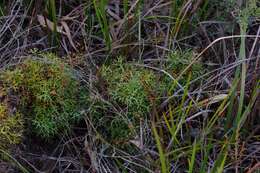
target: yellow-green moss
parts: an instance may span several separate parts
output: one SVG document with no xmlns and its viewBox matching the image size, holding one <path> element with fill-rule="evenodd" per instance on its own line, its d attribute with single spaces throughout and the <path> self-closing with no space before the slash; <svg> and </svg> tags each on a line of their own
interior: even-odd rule
<svg viewBox="0 0 260 173">
<path fill-rule="evenodd" d="M 22 140 L 23 131 L 24 127 L 23 126 L 24 124 L 23 119 L 20 113 L 17 112 L 13 114 L 9 113 L 8 109 L 6 104 L 0 103 L 0 148 L 5 149 L 9 149 L 10 145 L 17 144 Z"/>
<path fill-rule="evenodd" d="M 14 68 L 6 71 L 0 76 L 6 89 L 14 92 L 19 98 L 19 110 L 26 118 L 28 126 L 33 132 L 42 137 L 46 138 L 58 135 L 60 133 L 68 131 L 73 123 L 74 122 L 79 119 L 80 115 L 78 100 L 79 82 L 74 78 L 72 73 L 68 66 L 60 61 L 54 54 L 41 54 L 43 58 L 37 59 L 29 58 Z"/>
</svg>

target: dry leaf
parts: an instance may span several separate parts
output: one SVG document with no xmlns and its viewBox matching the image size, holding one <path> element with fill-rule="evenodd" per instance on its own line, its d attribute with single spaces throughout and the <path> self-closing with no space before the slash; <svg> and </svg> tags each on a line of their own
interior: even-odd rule
<svg viewBox="0 0 260 173">
<path fill-rule="evenodd" d="M 57 32 L 67 36 L 68 39 L 71 45 L 76 52 L 77 50 L 77 49 L 73 41 L 70 30 L 66 22 L 65 21 L 61 21 L 61 25 L 63 26 L 57 26 L 56 28 Z M 54 24 L 53 22 L 41 15 L 37 15 L 37 19 L 41 26 L 46 27 L 52 31 L 55 31 Z M 64 27 L 65 33 L 63 30 Z M 67 19 L 66 17 L 65 19 Z"/>
<path fill-rule="evenodd" d="M 143 149 L 143 145 L 141 141 L 139 139 L 136 139 L 128 141 L 133 144 L 139 148 L 139 149 Z"/>
<path fill-rule="evenodd" d="M 228 96 L 227 94 L 219 94 L 219 95 L 209 98 L 209 100 L 208 104 L 211 104 L 219 102 L 226 99 Z"/>
<path fill-rule="evenodd" d="M 67 37 L 71 45 L 74 49 L 76 52 L 77 50 L 77 49 L 74 43 L 73 44 L 73 39 L 72 39 L 70 30 L 66 22 L 62 21 L 61 20 L 61 25 L 62 25 L 65 31 Z"/>
<path fill-rule="evenodd" d="M 37 19 L 41 26 L 49 28 L 51 31 L 54 31 L 54 23 L 48 19 L 41 15 L 37 15 Z M 66 35 L 67 34 L 63 32 L 62 29 L 62 28 L 57 26 L 56 28 L 57 32 L 61 33 Z"/>
</svg>

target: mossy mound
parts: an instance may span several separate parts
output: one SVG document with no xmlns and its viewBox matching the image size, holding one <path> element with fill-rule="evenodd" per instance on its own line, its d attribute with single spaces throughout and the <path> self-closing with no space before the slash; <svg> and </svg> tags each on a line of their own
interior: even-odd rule
<svg viewBox="0 0 260 173">
<path fill-rule="evenodd" d="M 52 54 L 44 54 L 42 59 L 35 59 L 29 58 L 22 63 L 18 65 L 13 69 L 9 69 L 2 73 L 1 78 L 4 84 L 3 84 L 6 89 L 15 93 L 19 98 L 19 111 L 23 114 L 30 129 L 31 130 L 40 137 L 47 138 L 55 136 L 62 132 L 68 131 L 74 122 L 79 119 L 80 115 L 79 105 L 77 100 L 79 84 L 76 79 L 74 79 L 70 70 L 64 63 L 60 62 L 56 56 Z"/>
<path fill-rule="evenodd" d="M 137 66 L 128 62 L 124 63 L 122 58 L 120 58 L 107 65 L 103 65 L 98 72 L 99 80 L 97 88 L 101 87 L 99 90 L 100 96 L 91 98 L 90 101 L 92 105 L 90 114 L 94 123 L 94 125 L 105 138 L 111 141 L 126 141 L 138 135 L 138 131 L 140 126 L 141 121 L 146 119 L 149 114 L 155 110 L 151 110 L 160 107 L 165 93 L 172 94 L 176 89 L 176 82 L 166 74 L 159 71 L 152 70 L 144 67 Z M 193 52 L 191 51 L 181 52 L 177 51 L 169 55 L 164 65 L 164 69 L 169 74 L 175 78 L 177 78 L 181 71 L 187 67 L 192 62 Z M 190 81 L 199 77 L 204 73 L 202 64 L 199 62 L 195 62 L 191 67 L 189 71 L 179 78 L 179 84 L 184 86 L 188 84 Z"/>
<path fill-rule="evenodd" d="M 108 85 L 107 89 L 110 97 L 111 101 L 120 105 L 124 107 L 128 115 L 131 115 L 141 117 L 145 115 L 150 111 L 151 101 L 149 97 L 152 93 L 156 86 L 156 76 L 152 71 L 129 64 L 123 64 L 122 60 L 119 59 L 116 63 L 108 66 L 104 65 L 101 69 L 101 75 L 106 81 Z"/>
<path fill-rule="evenodd" d="M 148 114 L 151 110 L 152 103 L 153 101 L 152 94 L 157 85 L 156 80 L 155 74 L 151 71 L 143 68 L 137 67 L 131 64 L 127 63 L 123 63 L 122 59 L 118 59 L 117 61 L 112 64 L 108 65 L 103 65 L 99 71 L 100 77 L 105 82 L 101 85 L 107 86 L 105 88 L 108 99 L 107 103 L 104 102 L 96 98 L 90 101 L 95 104 L 92 107 L 91 116 L 93 120 L 95 127 L 100 130 L 104 137 L 115 142 L 121 142 L 126 141 L 134 137 L 137 133 L 140 121 L 145 119 Z"/>
</svg>

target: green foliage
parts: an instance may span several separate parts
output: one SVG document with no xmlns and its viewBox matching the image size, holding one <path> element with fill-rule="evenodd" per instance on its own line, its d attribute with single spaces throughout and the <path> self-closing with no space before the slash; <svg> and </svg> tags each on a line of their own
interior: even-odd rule
<svg viewBox="0 0 260 173">
<path fill-rule="evenodd" d="M 94 7 L 98 21 L 99 24 L 103 35 L 104 37 L 105 42 L 108 49 L 109 51 L 111 48 L 111 41 L 109 28 L 109 24 L 108 19 L 106 15 L 106 6 L 108 3 L 108 1 L 106 0 L 102 0 L 96 1 L 98 0 L 93 0 Z"/>
<path fill-rule="evenodd" d="M 167 159 L 163 150 L 162 144 L 160 140 L 161 140 L 156 128 L 154 124 L 153 123 L 152 128 L 154 135 L 154 137 L 156 142 L 156 146 L 158 149 L 159 153 L 159 157 L 161 165 L 161 172 L 163 173 L 167 173 L 169 171 L 167 163 L 166 159 L 167 161 Z"/>
<path fill-rule="evenodd" d="M 112 102 L 117 103 L 126 108 L 127 115 L 132 115 L 138 117 L 142 117 L 148 113 L 151 107 L 149 96 L 152 94 L 149 92 L 153 91 L 156 86 L 156 78 L 155 74 L 151 71 L 147 70 L 143 68 L 138 68 L 133 65 L 124 64 L 120 58 L 115 64 L 108 66 L 103 66 L 101 69 L 101 74 L 103 78 L 107 81 L 108 85 L 108 91 L 111 98 Z"/>
<path fill-rule="evenodd" d="M 161 80 L 156 73 L 143 67 L 138 67 L 132 64 L 124 63 L 122 59 L 120 58 L 111 64 L 102 66 L 99 72 L 103 83 L 99 83 L 98 85 L 103 85 L 102 92 L 106 94 L 107 100 L 105 101 L 96 97 L 92 98 L 90 101 L 92 104 L 91 113 L 93 122 L 95 127 L 100 130 L 107 139 L 111 139 L 117 141 L 127 140 L 135 135 L 138 129 L 140 121 L 146 118 L 146 115 L 151 111 L 153 103 L 156 106 L 162 93 L 166 91 L 167 92 L 172 89 L 173 80 L 164 74 Z M 177 51 L 170 55 L 165 64 L 165 70 L 173 76 L 177 78 L 178 74 L 188 65 L 191 63 L 193 55 L 191 51 L 181 52 Z M 191 80 L 190 75 L 194 79 L 200 76 L 203 72 L 202 64 L 198 62 L 193 64 L 189 73 L 183 75 L 180 79 L 179 83 L 186 85 Z"/>
<path fill-rule="evenodd" d="M 107 86 L 107 92 L 111 106 L 107 103 L 93 99 L 92 98 L 92 103 L 95 102 L 91 113 L 94 122 L 96 122 L 95 127 L 101 130 L 104 136 L 115 141 L 124 141 L 134 136 L 135 131 L 138 127 L 140 120 L 145 119 L 147 115 L 151 109 L 151 102 L 150 97 L 151 93 L 156 86 L 156 78 L 155 74 L 150 71 L 143 68 L 138 68 L 133 65 L 122 62 L 122 59 L 118 59 L 118 60 L 109 66 L 103 65 L 100 70 L 101 77 L 105 82 Z M 123 110 L 119 113 L 114 111 L 111 105 L 112 105 L 119 109 L 117 110 Z"/>
<path fill-rule="evenodd" d="M 59 61 L 53 54 L 42 55 L 44 59 L 40 60 L 32 59 L 28 59 L 14 69 L 8 70 L 3 73 L 1 77 L 4 82 L 4 86 L 10 90 L 12 90 L 20 97 L 20 107 L 21 111 L 25 116 L 33 130 L 36 134 L 45 138 L 51 137 L 57 135 L 61 132 L 69 130 L 72 123 L 79 119 L 80 115 L 77 99 L 79 84 L 72 76 L 72 74 L 67 66 Z"/>
<path fill-rule="evenodd" d="M 175 51 L 175 52 L 170 54 L 167 61 L 168 61 L 165 66 L 165 69 L 170 71 L 173 76 L 177 78 L 178 74 L 192 62 L 192 58 L 194 57 L 194 52 L 192 51 Z M 204 69 L 201 62 L 197 62 L 193 64 L 190 70 L 192 74 L 192 79 L 194 79 L 198 77 L 202 74 L 203 74 Z M 189 74 L 188 73 L 184 75 L 183 78 L 187 78 Z"/>
<path fill-rule="evenodd" d="M 9 113 L 8 108 L 6 104 L 1 103 L 0 106 L 0 149 L 9 149 L 10 145 L 17 144 L 21 141 L 23 132 L 23 127 L 24 123 L 21 114 L 17 112 L 13 114 Z"/>
<path fill-rule="evenodd" d="M 58 45 L 59 37 L 58 38 L 57 26 L 57 22 L 56 9 L 55 0 L 48 0 L 46 3 L 46 5 L 49 17 L 53 22 L 53 29 L 54 29 L 52 33 L 51 34 L 51 45 L 56 46 Z"/>
<path fill-rule="evenodd" d="M 191 81 L 197 78 L 206 73 L 205 69 L 200 61 L 193 63 L 189 71 L 188 71 L 183 75 L 179 77 L 180 72 L 186 68 L 192 61 L 192 59 L 194 56 L 192 51 L 175 51 L 169 55 L 167 61 L 164 66 L 165 71 L 166 71 L 175 79 L 179 78 L 178 83 L 182 85 L 182 86 L 186 85 L 188 78 L 189 80 L 189 75 L 191 75 Z M 175 89 L 176 85 L 176 81 L 175 81 L 165 74 L 162 79 L 161 86 L 161 90 L 168 91 L 166 92 L 171 92 Z"/>
<path fill-rule="evenodd" d="M 114 112 L 114 111 L 109 103 L 105 102 L 99 98 L 91 98 L 87 101 L 91 104 L 90 111 L 90 117 L 94 126 L 104 139 L 115 144 L 120 144 L 124 143 L 133 136 L 133 130 L 131 125 L 131 120 L 128 121 L 127 118 Z"/>
<path fill-rule="evenodd" d="M 4 14 L 5 7 L 5 3 L 6 2 L 2 1 L 0 3 L 0 16 L 4 16 L 5 12 Z"/>
</svg>

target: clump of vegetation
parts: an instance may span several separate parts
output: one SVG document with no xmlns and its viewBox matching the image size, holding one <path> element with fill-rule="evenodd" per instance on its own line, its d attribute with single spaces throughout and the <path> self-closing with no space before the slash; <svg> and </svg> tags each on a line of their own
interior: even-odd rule
<svg viewBox="0 0 260 173">
<path fill-rule="evenodd" d="M 172 76 L 176 78 L 177 78 L 181 71 L 182 72 L 192 61 L 194 56 L 194 52 L 192 51 L 175 51 L 168 56 L 167 62 L 165 66 L 165 70 L 169 71 Z M 201 75 L 204 74 L 205 69 L 203 67 L 202 63 L 198 61 L 194 63 L 193 63 L 189 71 L 182 76 L 181 75 L 181 79 L 185 79 L 184 80 L 188 77 L 189 73 L 188 72 L 191 72 L 192 74 L 192 78 L 195 79 Z"/>
<path fill-rule="evenodd" d="M 145 119 L 148 113 L 152 112 L 152 105 L 157 106 L 161 97 L 164 92 L 168 92 L 174 88 L 172 88 L 173 80 L 164 73 L 161 80 L 156 72 L 142 67 L 138 67 L 132 64 L 122 62 L 124 61 L 120 58 L 111 64 L 102 66 L 99 72 L 103 83 L 97 85 L 103 85 L 106 91 L 107 99 L 106 103 L 95 98 L 90 101 L 94 104 L 91 114 L 96 127 L 100 128 L 103 134 L 109 139 L 119 141 L 128 139 L 136 135 L 135 131 L 139 126 L 140 120 Z M 191 51 L 181 52 L 177 51 L 170 55 L 165 64 L 165 70 L 176 79 L 180 72 L 191 63 L 193 55 Z M 203 73 L 203 68 L 201 63 L 197 62 L 192 65 L 190 72 L 193 80 L 198 77 Z M 185 85 L 188 80 L 190 73 L 188 72 L 181 77 L 179 81 L 181 84 Z"/>
<path fill-rule="evenodd" d="M 157 85 L 156 80 L 155 74 L 151 71 L 143 68 L 139 68 L 131 64 L 123 63 L 122 59 L 118 59 L 114 64 L 108 66 L 104 65 L 101 67 L 100 72 L 101 78 L 105 81 L 108 98 L 110 103 L 121 112 L 113 112 L 113 115 L 99 114 L 96 112 L 101 112 L 102 107 L 108 110 L 107 106 L 101 105 L 103 104 L 99 102 L 95 107 L 93 111 L 97 113 L 93 113 L 94 119 L 102 119 L 102 129 L 106 129 L 108 137 L 117 141 L 120 140 L 128 139 L 133 136 L 134 132 L 138 126 L 141 119 L 144 119 L 151 109 L 152 102 L 151 97 L 152 93 Z M 99 111 L 96 110 L 98 107 Z M 112 109 L 110 112 L 114 111 Z"/>
<path fill-rule="evenodd" d="M 149 99 L 150 91 L 153 91 L 156 86 L 156 78 L 155 74 L 151 71 L 143 68 L 138 68 L 133 65 L 129 64 L 123 64 L 122 60 L 118 60 L 115 64 L 108 66 L 103 66 L 101 69 L 101 76 L 107 81 L 108 87 L 108 91 L 112 101 L 120 104 L 121 105 L 126 106 L 127 113 L 136 116 L 144 116 L 150 109 L 151 104 Z"/>
<path fill-rule="evenodd" d="M 205 74 L 206 71 L 201 62 L 199 61 L 194 62 L 188 70 L 180 76 L 181 72 L 188 66 L 191 64 L 194 56 L 194 52 L 192 51 L 175 51 L 169 55 L 164 66 L 165 71 L 167 71 L 174 79 L 178 79 L 178 83 L 183 86 L 189 81 L 187 80 L 192 80 L 196 79 L 202 75 Z M 176 85 L 176 81 L 175 81 L 167 75 L 164 74 L 162 80 L 164 84 L 160 86 L 162 86 L 162 90 L 166 90 L 168 92 L 172 91 Z M 191 79 L 189 79 L 189 76 L 191 76 Z"/>
<path fill-rule="evenodd" d="M 67 66 L 59 61 L 54 54 L 41 55 L 45 58 L 40 60 L 32 59 L 26 59 L 23 63 L 18 65 L 13 69 L 8 70 L 3 73 L 1 77 L 6 89 L 14 91 L 20 98 L 19 108 L 26 118 L 26 119 L 33 132 L 42 137 L 47 138 L 57 135 L 61 132 L 68 131 L 72 123 L 79 119 L 80 116 L 77 98 L 79 84 L 73 77 L 71 72 Z"/>
<path fill-rule="evenodd" d="M 7 149 L 11 146 L 10 145 L 18 144 L 21 140 L 23 135 L 24 124 L 23 119 L 20 113 L 17 112 L 12 114 L 13 113 L 10 113 L 6 104 L 2 103 L 0 103 L 0 149 Z"/>
</svg>

